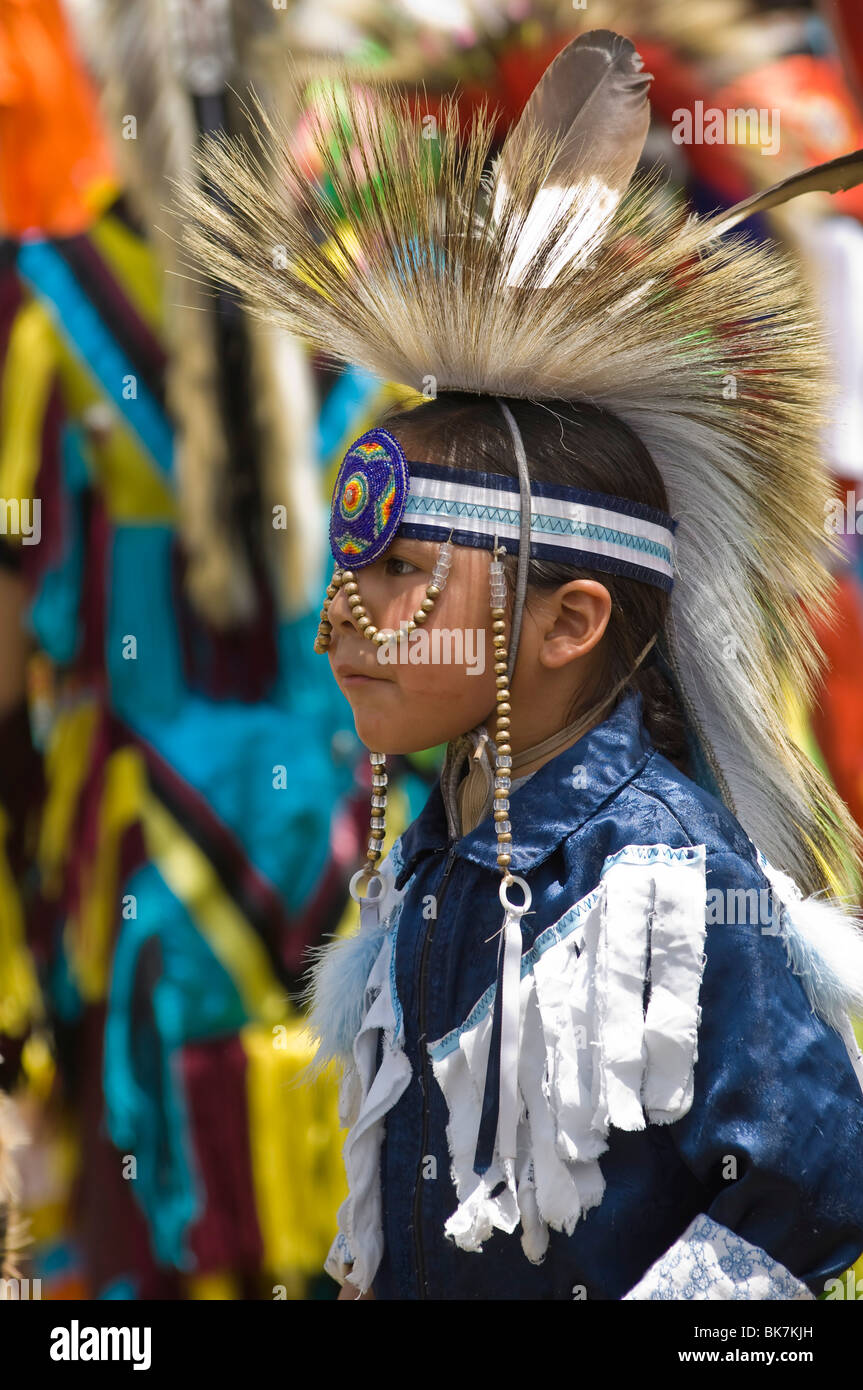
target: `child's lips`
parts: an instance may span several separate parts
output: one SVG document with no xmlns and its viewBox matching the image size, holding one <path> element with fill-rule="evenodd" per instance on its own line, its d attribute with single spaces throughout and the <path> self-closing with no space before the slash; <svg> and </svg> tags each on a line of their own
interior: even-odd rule
<svg viewBox="0 0 863 1390">
<path fill-rule="evenodd" d="M 333 669 L 335 674 L 340 681 L 347 686 L 364 684 L 389 679 L 384 676 L 371 673 L 366 670 L 346 664 L 336 664 Z"/>
</svg>

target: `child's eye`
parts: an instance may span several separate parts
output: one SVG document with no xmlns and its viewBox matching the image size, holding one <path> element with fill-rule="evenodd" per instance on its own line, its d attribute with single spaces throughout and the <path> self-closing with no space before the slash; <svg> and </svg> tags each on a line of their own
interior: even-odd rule
<svg viewBox="0 0 863 1390">
<path fill-rule="evenodd" d="M 385 569 L 388 575 L 402 576 L 414 572 L 418 572 L 418 567 L 405 560 L 400 557 L 395 556 L 387 557 Z"/>
</svg>

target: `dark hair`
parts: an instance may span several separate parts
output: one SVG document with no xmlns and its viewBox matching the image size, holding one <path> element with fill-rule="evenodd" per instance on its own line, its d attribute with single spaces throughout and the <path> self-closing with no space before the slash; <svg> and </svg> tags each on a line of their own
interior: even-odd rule
<svg viewBox="0 0 863 1390">
<path fill-rule="evenodd" d="M 669 505 L 662 477 L 645 445 L 623 421 L 604 409 L 587 404 L 506 399 L 521 432 L 532 478 L 622 497 L 668 512 Z M 464 393 L 446 393 L 413 409 L 396 408 L 382 423 L 401 442 L 408 458 L 518 477 L 511 435 L 496 399 Z M 654 635 L 662 633 L 669 600 L 669 594 L 655 586 L 607 572 L 531 559 L 528 568 L 528 588 L 555 589 L 577 577 L 599 579 L 610 592 L 612 608 L 595 677 L 580 693 L 566 720 L 570 723 L 628 675 L 642 650 Z M 674 692 L 658 667 L 655 647 L 623 688 L 635 688 L 642 694 L 645 724 L 657 749 L 683 770 L 687 770 L 685 724 Z M 514 592 L 517 557 L 509 554 L 504 561 L 510 592 Z"/>
</svg>

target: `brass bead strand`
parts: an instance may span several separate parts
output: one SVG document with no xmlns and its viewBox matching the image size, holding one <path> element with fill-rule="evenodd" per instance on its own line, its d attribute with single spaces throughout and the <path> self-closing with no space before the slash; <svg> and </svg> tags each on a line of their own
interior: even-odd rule
<svg viewBox="0 0 863 1390">
<path fill-rule="evenodd" d="M 372 638 L 377 630 L 371 622 L 361 596 L 354 572 L 350 571 L 344 571 L 344 588 L 352 618 L 362 635 Z"/>
<path fill-rule="evenodd" d="M 452 530 L 447 540 L 441 544 L 433 572 L 431 582 L 426 589 L 426 595 L 420 606 L 406 625 L 409 634 L 426 621 L 438 598 L 445 588 L 452 561 Z"/>
<path fill-rule="evenodd" d="M 326 596 L 324 600 L 320 616 L 318 632 L 314 644 L 314 651 L 319 654 L 326 652 L 329 646 L 332 625 L 328 617 L 329 606 L 338 591 L 342 581 L 341 577 L 342 573 L 340 569 L 336 567 L 326 591 Z"/>
<path fill-rule="evenodd" d="M 511 706 L 508 671 L 508 654 L 506 644 L 506 582 L 503 564 L 496 556 L 505 552 L 503 547 L 498 547 L 496 536 L 490 568 L 491 613 L 494 650 L 494 669 L 496 680 L 496 719 L 495 744 L 496 751 L 493 812 L 498 843 L 497 863 L 508 885 L 514 880 L 510 869 L 512 841 L 512 828 L 509 820 L 512 758 L 511 754 L 510 729 Z"/>
<path fill-rule="evenodd" d="M 353 618 L 363 635 L 373 636 L 377 629 L 371 624 L 361 598 L 353 571 L 336 568 L 326 592 L 314 648 L 317 653 L 325 652 L 329 648 L 332 628 L 328 615 L 329 607 L 339 588 L 344 588 Z"/>
<path fill-rule="evenodd" d="M 386 633 L 380 633 L 376 626 L 372 623 L 360 593 L 355 574 L 352 570 L 343 570 L 341 574 L 341 580 L 351 612 L 352 618 L 361 635 L 369 639 L 380 643 L 386 640 Z"/>
<path fill-rule="evenodd" d="M 340 587 L 344 588 L 353 619 L 361 635 L 379 645 L 388 641 L 394 634 L 387 630 L 379 630 L 371 621 L 361 596 L 354 571 L 336 569 L 334 573 L 325 598 L 314 648 L 315 652 L 324 652 L 328 649 L 332 625 L 328 618 L 329 605 Z M 452 562 L 452 531 L 447 541 L 441 544 L 430 583 L 420 606 L 405 626 L 408 634 L 425 622 L 446 585 Z"/>
<path fill-rule="evenodd" d="M 367 869 L 372 872 L 376 870 L 378 862 L 381 858 L 386 831 L 385 823 L 387 799 L 387 778 L 385 753 L 369 752 L 372 777 L 370 835 L 367 851 Z"/>
</svg>

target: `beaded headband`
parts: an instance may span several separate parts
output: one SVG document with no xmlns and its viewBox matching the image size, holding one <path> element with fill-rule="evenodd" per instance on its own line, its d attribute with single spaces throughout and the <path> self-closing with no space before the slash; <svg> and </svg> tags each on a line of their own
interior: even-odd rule
<svg viewBox="0 0 863 1390">
<path fill-rule="evenodd" d="M 355 570 L 373 562 L 388 548 L 397 530 L 411 539 L 446 541 L 489 549 L 497 536 L 500 548 L 516 555 L 519 551 L 520 495 L 518 479 L 491 472 L 479 472 L 407 460 L 399 443 L 387 430 L 378 428 L 367 432 L 348 449 L 334 487 L 329 539 L 336 564 Z M 625 499 L 582 489 L 531 480 L 530 558 L 595 568 L 670 590 L 673 585 L 675 520 L 657 509 Z"/>
</svg>

